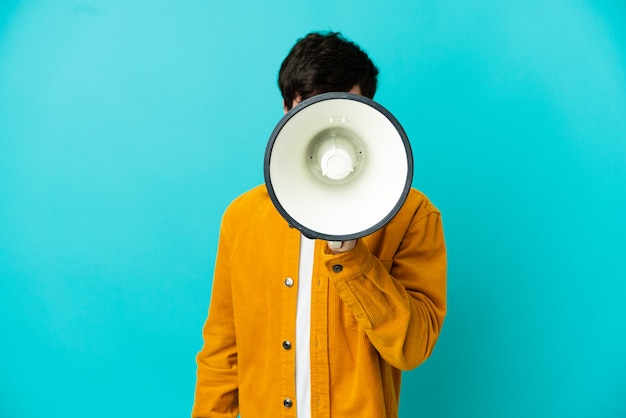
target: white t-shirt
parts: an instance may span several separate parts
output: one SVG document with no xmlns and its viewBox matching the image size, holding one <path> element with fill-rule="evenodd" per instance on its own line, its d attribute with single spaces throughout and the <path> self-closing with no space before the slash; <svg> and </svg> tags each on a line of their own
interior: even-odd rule
<svg viewBox="0 0 626 418">
<path fill-rule="evenodd" d="M 309 418 L 311 409 L 310 356 L 310 327 L 311 305 L 311 291 L 313 267 L 315 240 L 309 239 L 301 235 L 300 245 L 299 268 L 299 279 L 297 295 L 296 322 L 296 339 L 295 346 L 296 366 L 295 370 L 296 392 L 296 410 L 298 418 Z"/>
</svg>

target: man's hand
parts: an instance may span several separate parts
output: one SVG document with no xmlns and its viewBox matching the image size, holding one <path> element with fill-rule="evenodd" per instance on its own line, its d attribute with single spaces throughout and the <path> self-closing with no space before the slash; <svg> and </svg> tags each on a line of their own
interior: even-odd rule
<svg viewBox="0 0 626 418">
<path fill-rule="evenodd" d="M 353 249 L 356 245 L 357 240 L 351 240 L 349 241 L 327 241 L 328 248 L 334 253 L 340 253 L 347 252 Z"/>
</svg>

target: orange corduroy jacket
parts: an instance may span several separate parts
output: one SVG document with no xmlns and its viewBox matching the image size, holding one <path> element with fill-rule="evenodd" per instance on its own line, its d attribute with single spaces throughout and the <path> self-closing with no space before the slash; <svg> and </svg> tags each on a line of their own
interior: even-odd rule
<svg viewBox="0 0 626 418">
<path fill-rule="evenodd" d="M 311 295 L 311 416 L 315 418 L 330 417 L 384 418 L 397 417 L 400 389 L 401 371 L 415 368 L 429 357 L 438 338 L 446 312 L 446 253 L 440 213 L 421 192 L 411 188 L 408 198 L 396 216 L 382 229 L 358 241 L 354 249 L 345 253 L 331 254 L 324 241 L 316 240 Z M 259 186 L 236 199 L 225 212 L 221 228 L 208 318 L 203 329 L 204 344 L 197 356 L 197 378 L 192 418 L 227 417 L 258 418 L 295 417 L 295 345 L 299 247 L 300 232 L 289 227 L 274 207 L 264 186 Z"/>
</svg>

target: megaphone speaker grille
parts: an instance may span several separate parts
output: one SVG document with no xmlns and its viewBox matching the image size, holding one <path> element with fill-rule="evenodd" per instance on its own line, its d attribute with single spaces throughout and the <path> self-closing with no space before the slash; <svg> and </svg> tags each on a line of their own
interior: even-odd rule
<svg viewBox="0 0 626 418">
<path fill-rule="evenodd" d="M 272 133 L 265 152 L 264 176 L 269 195 L 277 209 L 290 225 L 298 229 L 307 237 L 336 241 L 354 239 L 370 234 L 385 225 L 400 209 L 410 189 L 413 173 L 413 158 L 408 138 L 398 121 L 381 105 L 363 96 L 346 93 L 326 93 L 305 100 L 286 113 Z"/>
</svg>

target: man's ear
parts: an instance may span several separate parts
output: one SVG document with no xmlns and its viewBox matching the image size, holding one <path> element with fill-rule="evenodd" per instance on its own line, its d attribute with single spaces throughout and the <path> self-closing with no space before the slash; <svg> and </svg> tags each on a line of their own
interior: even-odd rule
<svg viewBox="0 0 626 418">
<path fill-rule="evenodd" d="M 298 104 L 302 101 L 302 96 L 301 98 L 300 94 L 296 94 L 293 100 L 291 108 L 295 107 Z M 287 109 L 286 103 L 287 102 L 283 101 L 283 106 L 285 113 L 287 113 L 289 109 Z"/>
</svg>

